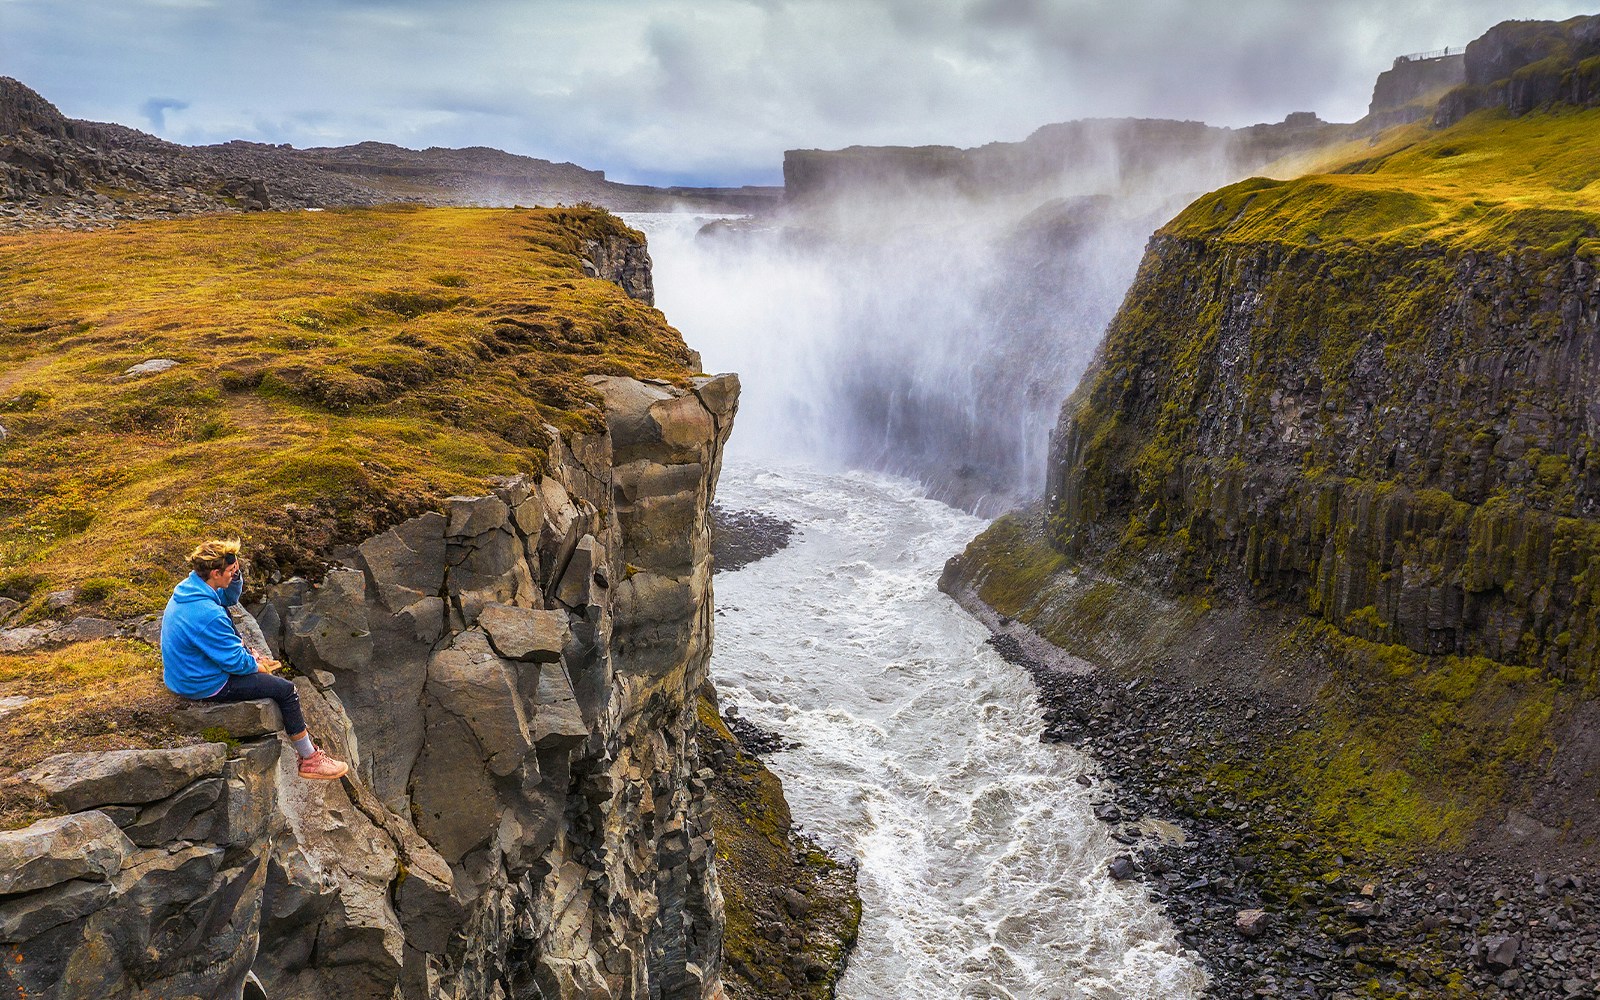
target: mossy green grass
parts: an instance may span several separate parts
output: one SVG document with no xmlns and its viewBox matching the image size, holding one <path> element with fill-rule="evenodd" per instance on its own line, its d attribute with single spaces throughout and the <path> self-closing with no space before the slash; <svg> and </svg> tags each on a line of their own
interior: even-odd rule
<svg viewBox="0 0 1600 1000">
<path fill-rule="evenodd" d="M 203 537 L 240 535 L 265 576 L 315 571 L 330 545 L 358 539 L 455 494 L 483 492 L 488 477 L 543 469 L 550 441 L 546 424 L 568 431 L 599 428 L 598 394 L 584 381 L 589 374 L 619 374 L 680 380 L 691 374 L 692 355 L 660 313 L 582 269 L 590 241 L 642 238 L 611 215 L 595 209 L 391 209 L 228 215 L 134 224 L 94 233 L 41 233 L 0 238 L 0 459 L 0 593 L 25 602 L 27 618 L 43 617 L 45 593 L 76 587 L 80 612 L 119 616 L 159 610 L 190 546 Z M 124 378 L 125 370 L 155 358 L 179 362 L 159 374 Z"/>
<path fill-rule="evenodd" d="M 1180 769 L 1201 770 L 1226 799 L 1272 799 L 1287 809 L 1286 827 L 1301 826 L 1325 852 L 1371 863 L 1397 861 L 1423 851 L 1461 847 L 1481 823 L 1510 801 L 1519 776 L 1536 773 L 1552 753 L 1552 721 L 1574 704 L 1573 689 L 1533 668 L 1513 667 L 1484 657 L 1428 656 L 1402 646 L 1359 639 L 1326 622 L 1304 617 L 1286 629 L 1226 627 L 1242 610 L 1207 600 L 1166 601 L 1124 580 L 1077 565 L 1052 548 L 1034 514 L 1001 517 L 972 542 L 960 558 L 959 576 L 984 603 L 1061 647 L 1125 678 L 1182 674 L 1185 650 L 1209 649 L 1219 631 L 1255 637 L 1234 651 L 1240 661 L 1312 666 L 1320 676 L 1306 713 L 1283 738 L 1241 745 L 1221 732 L 1210 755 L 1171 762 Z M 1231 680 L 1248 684 L 1242 669 Z"/>
<path fill-rule="evenodd" d="M 1600 108 L 1557 108 L 1515 118 L 1502 111 L 1479 111 L 1447 129 L 1433 130 L 1422 123 L 1388 131 L 1363 151 L 1347 146 L 1303 176 L 1288 180 L 1256 178 L 1225 187 L 1196 201 L 1163 229 L 1168 235 L 1211 238 L 1237 244 L 1270 242 L 1304 246 L 1350 243 L 1460 248 L 1487 251 L 1499 249 L 1600 252 Z"/>
</svg>

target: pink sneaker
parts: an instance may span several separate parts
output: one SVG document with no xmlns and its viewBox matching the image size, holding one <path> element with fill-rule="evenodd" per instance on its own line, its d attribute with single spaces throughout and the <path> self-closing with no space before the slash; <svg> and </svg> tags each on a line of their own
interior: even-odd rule
<svg viewBox="0 0 1600 1000">
<path fill-rule="evenodd" d="M 348 764 L 328 756 L 319 749 L 310 756 L 299 760 L 299 776 L 304 779 L 317 780 L 335 780 L 346 774 L 349 769 Z"/>
</svg>

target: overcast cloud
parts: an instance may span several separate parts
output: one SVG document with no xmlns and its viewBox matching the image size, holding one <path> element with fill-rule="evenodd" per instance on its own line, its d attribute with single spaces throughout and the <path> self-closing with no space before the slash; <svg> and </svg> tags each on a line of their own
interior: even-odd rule
<svg viewBox="0 0 1600 1000">
<path fill-rule="evenodd" d="M 1555 0 L 797 0 L 0 0 L 0 73 L 25 81 L 73 117 L 119 122 L 191 145 L 239 138 L 314 147 L 376 139 L 413 147 L 486 145 L 605 170 L 613 179 L 654 183 L 777 183 L 784 148 L 939 143 L 967 146 L 1022 138 L 1042 124 L 1085 117 L 1172 117 L 1237 127 L 1308 109 L 1339 122 L 1363 115 L 1374 79 L 1399 54 L 1464 44 L 1501 19 L 1569 18 L 1594 6 Z"/>
</svg>

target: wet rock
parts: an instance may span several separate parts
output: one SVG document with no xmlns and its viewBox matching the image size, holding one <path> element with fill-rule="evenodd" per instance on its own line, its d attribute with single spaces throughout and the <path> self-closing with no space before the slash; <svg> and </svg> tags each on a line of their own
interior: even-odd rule
<svg viewBox="0 0 1600 1000">
<path fill-rule="evenodd" d="M 734 511 L 712 504 L 712 551 L 717 572 L 731 572 L 781 551 L 790 543 L 795 527 L 791 522 L 756 511 Z"/>
<path fill-rule="evenodd" d="M 724 715 L 724 722 L 746 752 L 754 756 L 760 756 L 792 748 L 796 745 L 775 731 L 767 729 L 737 714 L 737 706 L 728 706 Z"/>
<path fill-rule="evenodd" d="M 1095 818 L 1103 822 L 1114 823 L 1120 821 L 1123 817 L 1122 811 L 1112 802 L 1103 802 L 1095 805 L 1092 812 Z"/>
<path fill-rule="evenodd" d="M 1137 876 L 1138 872 L 1137 865 L 1129 855 L 1118 855 L 1108 863 L 1108 872 L 1112 878 L 1119 881 L 1131 879 Z"/>
<path fill-rule="evenodd" d="M 1235 916 L 1234 926 L 1239 935 L 1248 939 L 1258 938 L 1266 931 L 1269 920 L 1267 913 L 1259 909 L 1240 910 Z"/>
</svg>

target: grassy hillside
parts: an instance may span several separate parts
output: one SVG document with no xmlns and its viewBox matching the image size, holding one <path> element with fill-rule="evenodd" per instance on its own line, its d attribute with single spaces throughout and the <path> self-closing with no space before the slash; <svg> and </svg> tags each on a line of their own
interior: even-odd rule
<svg viewBox="0 0 1600 1000">
<path fill-rule="evenodd" d="M 566 428 L 596 426 L 598 397 L 582 379 L 597 372 L 678 379 L 690 374 L 691 354 L 662 316 L 607 281 L 585 277 L 579 262 L 587 240 L 639 237 L 601 210 L 388 209 L 225 216 L 131 225 L 91 234 L 54 233 L 0 238 L 0 509 L 0 594 L 27 603 L 26 617 L 43 617 L 45 594 L 74 586 L 78 605 L 51 617 L 159 611 L 188 549 L 201 537 L 240 535 L 259 568 L 255 579 L 313 569 L 328 545 L 367 536 L 454 493 L 481 491 L 487 476 L 540 469 L 548 444 L 547 423 Z M 155 358 L 180 362 L 163 373 L 124 379 L 125 370 Z"/>
<path fill-rule="evenodd" d="M 1421 124 L 1389 131 L 1375 144 L 1347 144 L 1305 176 L 1285 181 L 1253 179 L 1221 189 L 1196 201 L 1163 230 L 1170 235 L 1213 238 L 1232 244 L 1271 242 L 1308 246 L 1348 243 L 1467 248 L 1478 250 L 1528 249 L 1600 251 L 1600 108 L 1556 110 L 1515 118 L 1502 111 L 1480 111 L 1447 130 L 1434 131 Z"/>
</svg>

